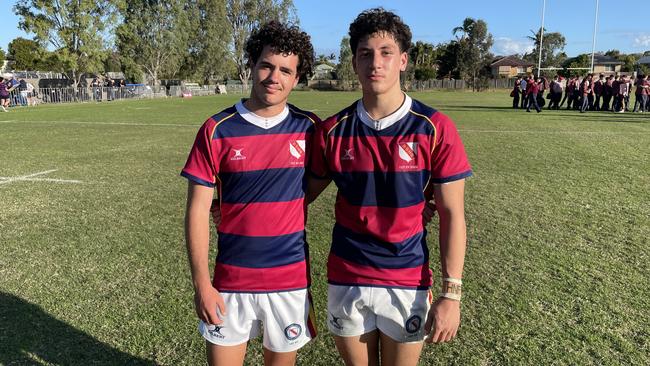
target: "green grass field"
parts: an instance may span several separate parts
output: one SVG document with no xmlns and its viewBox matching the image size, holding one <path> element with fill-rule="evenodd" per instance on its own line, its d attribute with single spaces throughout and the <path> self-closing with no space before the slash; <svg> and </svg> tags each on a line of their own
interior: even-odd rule
<svg viewBox="0 0 650 366">
<path fill-rule="evenodd" d="M 196 329 L 191 284 L 184 245 L 183 222 L 187 182 L 179 174 L 199 126 L 208 116 L 235 102 L 239 96 L 217 96 L 200 98 L 129 101 L 97 104 L 45 105 L 0 114 L 0 282 L 0 365 L 198 365 L 204 363 L 204 344 Z M 447 113 L 456 121 L 476 175 L 467 182 L 466 203 L 469 245 L 466 259 L 462 325 L 458 338 L 452 344 L 425 347 L 421 365 L 588 365 L 650 365 L 650 115 L 548 111 L 539 114 L 510 110 L 507 91 L 477 94 L 453 92 L 416 93 L 412 96 Z M 326 261 L 333 218 L 334 191 L 331 186 L 311 207 L 308 226 L 319 337 L 299 352 L 300 365 L 341 365 L 326 326 Z M 326 118 L 359 97 L 356 93 L 294 92 L 290 102 Z M 261 364 L 259 340 L 250 344 L 247 364 Z M 435 234 L 429 238 L 431 247 L 436 248 Z M 431 263 L 438 280 L 438 263 Z"/>
</svg>

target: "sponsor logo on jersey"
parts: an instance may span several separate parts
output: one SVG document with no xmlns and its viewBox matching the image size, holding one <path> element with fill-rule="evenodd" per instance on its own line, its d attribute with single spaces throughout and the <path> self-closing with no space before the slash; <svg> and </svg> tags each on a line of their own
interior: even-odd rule
<svg viewBox="0 0 650 366">
<path fill-rule="evenodd" d="M 234 160 L 235 161 L 240 160 L 244 160 L 247 158 L 246 157 L 243 152 L 244 148 L 245 147 L 238 146 L 236 147 L 232 147 L 231 150 L 232 154 L 230 160 Z"/>
<path fill-rule="evenodd" d="M 302 333 L 302 327 L 298 324 L 294 323 L 284 328 L 284 333 L 286 338 L 291 341 L 297 339 Z"/>
<path fill-rule="evenodd" d="M 289 142 L 289 151 L 292 156 L 297 159 L 299 159 L 303 157 L 305 153 L 305 140 L 293 140 Z"/>
<path fill-rule="evenodd" d="M 416 315 L 414 315 L 407 319 L 405 323 L 405 328 L 408 333 L 412 334 L 417 333 L 420 329 L 422 324 L 422 320 L 420 316 Z"/>
<path fill-rule="evenodd" d="M 221 339 L 225 338 L 225 337 L 221 332 L 221 328 L 222 330 L 223 326 L 215 325 L 213 325 L 211 329 L 209 325 L 208 328 L 208 333 L 213 337 Z"/>
<path fill-rule="evenodd" d="M 341 160 L 354 160 L 353 150 L 355 149 L 351 148 L 348 149 L 344 148 L 343 148 L 343 154 L 341 158 Z"/>
</svg>

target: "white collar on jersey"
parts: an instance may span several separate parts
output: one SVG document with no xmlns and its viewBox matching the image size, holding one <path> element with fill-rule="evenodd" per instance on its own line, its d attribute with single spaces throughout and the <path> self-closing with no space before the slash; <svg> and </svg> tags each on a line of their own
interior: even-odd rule
<svg viewBox="0 0 650 366">
<path fill-rule="evenodd" d="M 235 106 L 238 113 L 247 121 L 261 128 L 265 129 L 269 129 L 274 127 L 284 120 L 288 116 L 289 112 L 289 108 L 285 105 L 283 111 L 277 115 L 269 118 L 262 117 L 248 110 L 244 105 L 243 100 L 240 100 Z"/>
<path fill-rule="evenodd" d="M 405 98 L 402 105 L 393 113 L 389 115 L 378 120 L 374 120 L 368 113 L 364 107 L 361 98 L 357 103 L 356 112 L 361 121 L 369 127 L 377 130 L 381 130 L 387 128 L 391 126 L 406 116 L 411 108 L 412 103 L 412 99 L 406 94 L 404 94 Z"/>
</svg>

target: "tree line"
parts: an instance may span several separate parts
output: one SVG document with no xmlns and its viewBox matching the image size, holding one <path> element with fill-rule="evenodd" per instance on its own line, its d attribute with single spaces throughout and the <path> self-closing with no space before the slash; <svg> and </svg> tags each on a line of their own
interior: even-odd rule
<svg viewBox="0 0 650 366">
<path fill-rule="evenodd" d="M 299 25 L 295 7 L 292 0 L 57 0 L 19 0 L 13 9 L 20 19 L 19 27 L 24 31 L 34 35 L 33 39 L 16 38 L 9 44 L 7 57 L 15 61 L 13 69 L 55 71 L 63 73 L 76 87 L 85 75 L 122 71 L 127 79 L 138 82 L 147 81 L 156 85 L 161 79 L 177 79 L 190 80 L 205 84 L 215 81 L 236 78 L 246 85 L 250 77 L 244 50 L 246 39 L 259 24 L 274 19 Z M 494 41 L 483 19 L 466 18 L 460 25 L 451 30 L 452 40 L 436 45 L 421 41 L 414 42 L 410 51 L 410 65 L 404 79 L 408 81 L 450 78 L 467 80 L 474 88 L 481 89 L 491 76 L 490 63 L 495 59 L 490 50 Z M 528 37 L 534 44 L 532 52 L 517 56 L 537 64 L 541 35 L 543 31 L 542 65 L 570 67 L 588 67 L 587 54 L 569 58 L 564 51 L 566 40 L 562 34 L 540 29 Z M 336 78 L 345 81 L 356 80 L 351 64 L 352 55 L 347 37 L 342 37 L 337 65 L 334 55 L 318 55 L 317 61 L 336 66 Z M 624 62 L 623 71 L 632 71 L 641 54 L 625 55 L 613 49 L 605 53 Z M 0 51 L 0 58 L 4 59 L 4 52 Z"/>
</svg>

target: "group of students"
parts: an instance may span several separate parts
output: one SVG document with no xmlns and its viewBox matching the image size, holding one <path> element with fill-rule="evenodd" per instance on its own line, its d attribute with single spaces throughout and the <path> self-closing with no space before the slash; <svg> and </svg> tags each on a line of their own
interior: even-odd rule
<svg viewBox="0 0 650 366">
<path fill-rule="evenodd" d="M 511 95 L 513 99 L 513 108 L 526 108 L 528 112 L 533 106 L 539 113 L 544 104 L 544 91 L 548 89 L 547 99 L 549 100 L 548 109 L 559 109 L 567 102 L 566 109 L 578 110 L 582 113 L 589 111 L 609 111 L 623 113 L 630 110 L 641 113 L 650 112 L 650 82 L 647 75 L 638 75 L 635 80 L 633 77 L 614 75 L 606 76 L 602 73 L 596 78 L 593 73 L 581 78 L 577 76 L 571 77 L 567 80 L 557 74 L 549 84 L 547 78 L 518 77 Z M 630 99 L 633 89 L 635 97 L 634 106 L 631 108 Z"/>
<path fill-rule="evenodd" d="M 36 90 L 32 84 L 24 79 L 17 80 L 14 75 L 0 78 L 0 107 L 4 112 L 8 112 L 8 108 L 11 106 L 19 106 L 17 105 L 26 106 L 35 105 L 34 98 L 36 94 Z"/>
<path fill-rule="evenodd" d="M 328 285 L 327 324 L 345 365 L 417 365 L 424 342 L 448 342 L 455 338 L 460 324 L 460 304 L 466 240 L 464 209 L 464 180 L 473 174 L 457 129 L 449 117 L 403 93 L 400 87 L 400 72 L 407 70 L 411 31 L 398 15 L 380 8 L 363 11 L 349 26 L 352 65 L 362 87 L 362 98 L 322 122 L 316 115 L 287 103 L 288 96 L 303 74 L 311 70 L 314 59 L 310 37 L 297 27 L 271 21 L 252 33 L 245 46 L 253 81 L 250 96 L 207 119 L 198 132 L 181 175 L 189 179 L 185 226 L 187 247 L 200 333 L 205 338 L 209 365 L 243 365 L 248 341 L 263 332 L 263 356 L 265 365 L 295 365 L 298 350 L 316 336 L 310 288 L 309 253 L 305 231 L 308 206 L 333 180 L 338 190 L 327 272 Z M 440 292 L 436 298 L 430 291 L 433 282 L 425 226 L 437 212 L 439 218 Z M 217 225 L 217 254 L 213 271 L 209 271 L 209 228 L 213 220 Z M 212 199 L 216 188 L 218 199 Z"/>
</svg>

